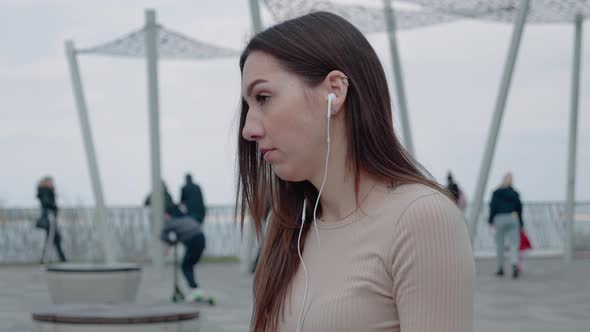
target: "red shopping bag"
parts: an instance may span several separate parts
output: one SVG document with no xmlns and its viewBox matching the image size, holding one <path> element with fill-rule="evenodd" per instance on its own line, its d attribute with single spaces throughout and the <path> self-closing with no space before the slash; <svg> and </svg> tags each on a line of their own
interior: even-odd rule
<svg viewBox="0 0 590 332">
<path fill-rule="evenodd" d="M 520 234 L 520 246 L 519 250 L 521 251 L 530 250 L 532 247 L 531 243 L 525 231 L 521 227 Z"/>
</svg>

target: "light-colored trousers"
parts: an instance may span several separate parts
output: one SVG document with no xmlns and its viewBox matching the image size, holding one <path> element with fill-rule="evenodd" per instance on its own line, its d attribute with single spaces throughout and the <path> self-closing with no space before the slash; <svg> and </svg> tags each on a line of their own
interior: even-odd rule
<svg viewBox="0 0 590 332">
<path fill-rule="evenodd" d="M 518 263 L 518 255 L 520 244 L 520 227 L 518 217 L 515 213 L 511 213 L 507 214 L 499 214 L 494 217 L 493 223 L 495 227 L 495 239 L 497 251 L 497 263 L 500 270 L 504 265 L 504 255 L 506 240 L 508 240 L 509 256 L 511 265 L 516 266 Z"/>
</svg>

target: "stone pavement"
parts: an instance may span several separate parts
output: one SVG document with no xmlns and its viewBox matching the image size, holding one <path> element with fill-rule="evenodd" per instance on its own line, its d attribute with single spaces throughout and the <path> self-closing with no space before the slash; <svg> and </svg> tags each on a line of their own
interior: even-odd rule
<svg viewBox="0 0 590 332">
<path fill-rule="evenodd" d="M 478 278 L 475 313 L 476 317 L 476 331 L 483 332 L 516 331 L 545 332 L 581 332 L 590 331 L 590 259 L 575 259 L 572 265 L 566 266 L 561 259 L 530 259 L 527 263 L 523 277 L 517 281 L 507 278 L 499 279 L 493 276 L 495 268 L 493 260 L 481 260 L 477 262 Z M 237 264 L 229 263 L 205 263 L 198 266 L 197 273 L 200 284 L 216 293 L 218 305 L 213 307 L 202 305 L 201 331 L 212 332 L 247 331 L 251 309 L 251 276 L 240 272 Z M 0 266 L 0 332 L 10 332 L 31 331 L 30 312 L 33 307 L 50 303 L 42 272 L 35 266 Z M 167 302 L 171 294 L 172 272 L 169 268 L 163 276 L 158 276 L 150 266 L 146 265 L 143 272 L 138 302 L 146 303 Z"/>
</svg>

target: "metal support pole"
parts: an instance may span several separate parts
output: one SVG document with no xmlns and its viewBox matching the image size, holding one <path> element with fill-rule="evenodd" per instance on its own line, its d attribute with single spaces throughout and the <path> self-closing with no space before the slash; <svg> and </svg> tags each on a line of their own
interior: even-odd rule
<svg viewBox="0 0 590 332">
<path fill-rule="evenodd" d="M 389 38 L 390 52 L 392 60 L 392 66 L 395 83 L 398 107 L 402 128 L 403 138 L 403 142 L 406 149 L 412 156 L 415 156 L 415 150 L 412 138 L 410 121 L 407 106 L 403 74 L 397 42 L 396 35 L 396 27 L 394 10 L 390 0 L 383 0 L 384 6 L 384 13 L 387 25 L 387 33 Z"/>
<path fill-rule="evenodd" d="M 577 147 L 577 141 L 579 97 L 580 80 L 582 41 L 582 31 L 583 17 L 580 15 L 575 18 L 575 28 L 573 58 L 572 78 L 571 95 L 571 108 L 569 128 L 568 157 L 566 188 L 566 207 L 565 214 L 566 228 L 564 245 L 564 257 L 566 262 L 571 262 L 573 258 L 575 246 L 574 239 L 575 188 Z"/>
<path fill-rule="evenodd" d="M 103 192 L 97 160 L 93 142 L 92 133 L 85 100 L 74 43 L 71 41 L 66 41 L 65 45 L 66 53 L 68 60 L 73 92 L 76 103 L 85 150 L 89 173 L 93 190 L 95 205 L 95 217 L 98 224 L 104 254 L 106 263 L 114 263 L 115 259 L 108 231 L 108 216 L 106 207 L 103 196 Z"/>
<path fill-rule="evenodd" d="M 250 9 L 252 24 L 254 34 L 261 32 L 263 28 L 260 12 L 260 7 L 258 1 L 260 0 L 249 0 Z"/>
<path fill-rule="evenodd" d="M 145 10 L 146 51 L 146 56 L 148 83 L 149 124 L 150 130 L 151 164 L 151 182 L 152 186 L 151 199 L 152 241 L 152 251 L 153 263 L 156 270 L 162 273 L 164 261 L 163 256 L 163 251 L 164 247 L 159 238 L 159 234 L 163 226 L 164 210 L 164 199 L 161 172 L 160 136 L 159 113 L 158 76 L 158 47 L 157 43 L 158 33 L 158 27 L 156 21 L 156 14 L 153 9 Z"/>
<path fill-rule="evenodd" d="M 519 47 L 527 16 L 529 7 L 529 0 L 522 0 L 519 5 L 516 19 L 514 25 L 511 42 L 501 81 L 499 93 L 496 103 L 492 121 L 480 170 L 474 197 L 473 204 L 470 210 L 469 222 L 470 230 L 470 237 L 473 244 L 475 238 L 478 218 L 480 213 L 484 195 L 493 159 L 498 136 L 502 120 L 513 74 L 514 67 L 518 53 Z"/>
</svg>

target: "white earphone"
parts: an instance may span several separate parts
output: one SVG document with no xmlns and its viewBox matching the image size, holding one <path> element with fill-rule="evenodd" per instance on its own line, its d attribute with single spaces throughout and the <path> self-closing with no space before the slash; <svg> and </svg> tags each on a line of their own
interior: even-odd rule
<svg viewBox="0 0 590 332">
<path fill-rule="evenodd" d="M 329 93 L 328 96 L 328 112 L 327 117 L 330 118 L 332 114 L 332 102 L 336 97 L 337 96 L 333 93 Z"/>
<path fill-rule="evenodd" d="M 328 104 L 327 115 L 327 131 L 326 138 L 327 148 L 325 166 L 323 182 L 318 193 L 313 213 L 313 221 L 318 241 L 318 246 L 321 246 L 319 234 L 317 227 L 317 219 L 316 215 L 319 202 L 328 174 L 328 166 L 330 151 L 330 120 L 332 113 L 332 102 L 337 96 L 333 93 L 329 93 L 327 97 Z M 302 257 L 300 247 L 300 243 L 303 227 L 305 222 L 306 208 L 306 199 L 303 203 L 301 225 L 298 238 L 297 247 L 300 261 L 304 270 L 305 280 L 305 287 L 304 296 L 301 305 L 300 313 L 297 325 L 297 332 L 300 332 L 304 318 L 304 309 L 307 295 L 309 279 L 307 269 Z"/>
<path fill-rule="evenodd" d="M 332 107 L 332 102 L 336 97 L 337 96 L 333 93 L 329 93 L 328 96 L 328 101 L 327 120 L 328 118 L 327 125 L 327 138 L 328 148 L 329 150 L 330 136 L 330 119 L 333 112 Z"/>
</svg>

